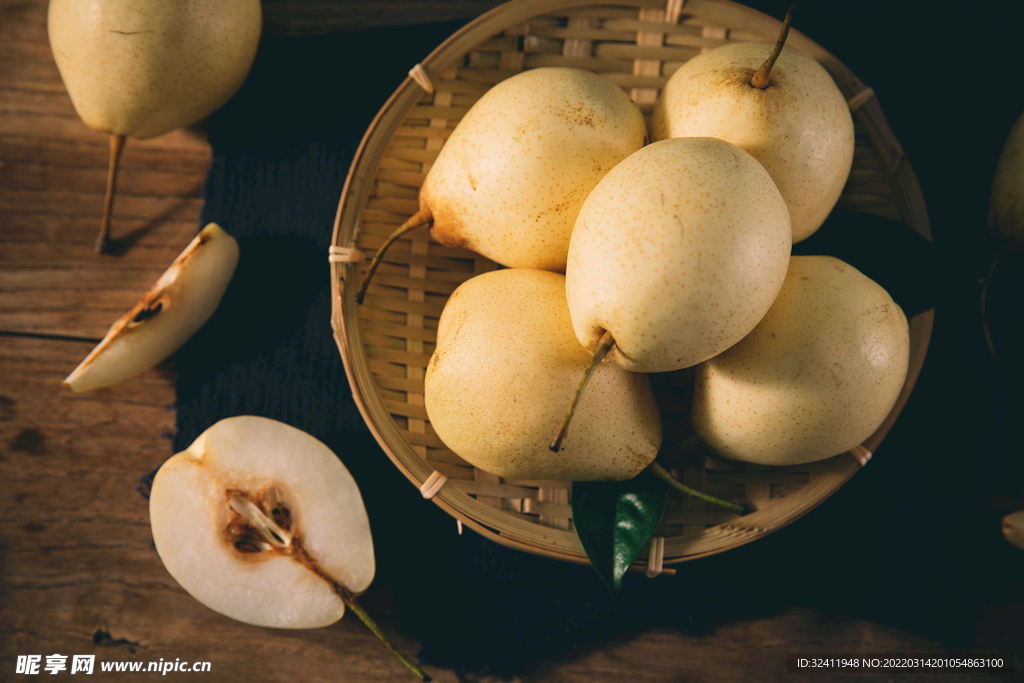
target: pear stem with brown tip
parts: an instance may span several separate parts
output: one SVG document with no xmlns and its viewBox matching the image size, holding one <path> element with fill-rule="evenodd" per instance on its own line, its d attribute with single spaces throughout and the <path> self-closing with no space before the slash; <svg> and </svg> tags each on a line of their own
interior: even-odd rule
<svg viewBox="0 0 1024 683">
<path fill-rule="evenodd" d="M 601 337 L 581 380 L 576 389 L 563 419 L 554 437 L 549 445 L 549 449 L 553 452 L 557 452 L 560 448 L 574 414 L 575 410 L 583 391 L 597 367 L 611 348 L 615 343 L 610 331 L 606 330 Z"/>
<path fill-rule="evenodd" d="M 752 78 L 751 82 L 751 86 L 762 90 L 766 88 L 770 85 L 770 73 L 782 51 L 790 29 L 795 6 L 790 6 L 785 16 L 778 40 L 773 51 L 766 61 L 762 64 Z"/>
<path fill-rule="evenodd" d="M 371 279 L 382 260 L 385 253 L 394 242 L 410 231 L 432 221 L 433 217 L 429 209 L 423 208 L 418 211 L 389 235 L 385 242 L 379 247 L 370 264 L 367 272 L 355 297 L 356 304 L 362 304 Z"/>
<path fill-rule="evenodd" d="M 114 190 L 117 173 L 119 166 L 119 159 L 126 139 L 125 135 L 113 134 L 110 137 L 110 151 L 107 182 L 100 233 L 95 244 L 95 252 L 102 254 L 106 249 L 113 204 Z"/>
<path fill-rule="evenodd" d="M 742 516 L 748 513 L 747 508 L 743 505 L 715 497 L 692 488 L 680 482 L 666 469 L 655 460 L 648 467 L 656 476 L 664 481 L 674 488 L 686 494 L 730 510 Z"/>
</svg>

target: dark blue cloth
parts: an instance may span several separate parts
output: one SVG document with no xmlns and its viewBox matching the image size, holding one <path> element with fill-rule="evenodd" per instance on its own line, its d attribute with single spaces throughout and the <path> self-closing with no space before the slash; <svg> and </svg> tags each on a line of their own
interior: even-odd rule
<svg viewBox="0 0 1024 683">
<path fill-rule="evenodd" d="M 921 181 L 933 221 L 935 244 L 926 243 L 899 223 L 839 215 L 794 253 L 836 252 L 883 283 L 909 313 L 938 307 L 927 361 L 905 410 L 869 465 L 812 513 L 770 536 L 729 552 L 677 566 L 678 574 L 652 580 L 630 573 L 617 606 L 591 569 L 511 551 L 471 533 L 458 537 L 453 519 L 418 494 L 374 442 L 353 403 L 332 330 L 327 254 L 337 204 L 350 161 L 366 126 L 408 71 L 462 22 L 307 38 L 265 38 L 244 88 L 211 121 L 212 158 L 200 224 L 215 220 L 240 240 L 242 261 L 222 305 L 208 325 L 178 354 L 176 451 L 185 447 L 203 430 L 223 417 L 249 413 L 282 420 L 317 436 L 340 456 L 363 490 L 375 537 L 379 573 L 368 601 L 395 611 L 406 631 L 424 644 L 423 660 L 466 670 L 515 674 L 531 663 L 610 636 L 663 625 L 700 633 L 718 621 L 767 615 L 793 603 L 879 621 L 956 647 L 970 648 L 980 605 L 997 599 L 1018 559 L 999 536 L 999 516 L 989 500 L 1018 500 L 1024 476 L 1013 418 L 1020 414 L 1021 262 L 1007 254 L 990 293 L 990 319 L 1005 360 L 997 367 L 988 356 L 981 333 L 978 284 L 998 243 L 983 228 L 993 167 L 1009 125 L 1024 108 L 1019 89 L 997 88 L 998 74 L 976 71 L 983 57 L 959 52 L 942 78 L 928 71 L 947 28 L 931 11 L 915 20 L 911 6 L 874 1 L 803 3 L 795 25 L 829 47 L 876 92 Z M 762 2 L 753 5 L 781 17 L 787 5 Z M 1005 66 L 1016 62 L 995 36 L 992 41 Z M 985 22 L 986 32 L 1006 32 L 999 22 Z"/>
</svg>

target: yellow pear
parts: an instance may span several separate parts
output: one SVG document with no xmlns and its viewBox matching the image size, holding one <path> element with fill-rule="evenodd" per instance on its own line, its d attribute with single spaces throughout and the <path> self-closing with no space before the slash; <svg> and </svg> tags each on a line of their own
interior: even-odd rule
<svg viewBox="0 0 1024 683">
<path fill-rule="evenodd" d="M 262 12 L 259 0 L 145 0 L 136 3 L 125 0 L 50 0 L 46 25 L 54 59 L 77 113 L 90 129 L 111 134 L 111 157 L 103 224 L 96 249 L 102 251 L 109 223 L 117 164 L 125 137 L 150 138 L 196 122 L 218 109 L 242 86 L 254 59 L 262 28 Z"/>
<path fill-rule="evenodd" d="M 665 372 L 694 365 L 720 353 L 743 338 L 763 318 L 783 284 L 791 248 L 790 216 L 781 195 L 763 167 L 749 154 L 733 144 L 714 138 L 675 138 L 649 144 L 616 166 L 595 188 L 580 211 L 571 241 L 566 276 L 567 300 L 574 330 L 579 342 L 593 353 L 607 332 L 614 341 L 605 361 L 635 372 Z"/>
<path fill-rule="evenodd" d="M 469 110 L 448 138 L 427 174 L 419 194 L 420 211 L 396 231 L 378 253 L 356 299 L 361 301 L 369 280 L 387 246 L 404 232 L 432 221 L 431 236 L 444 245 L 467 248 L 508 267 L 564 271 L 570 237 L 578 211 L 593 187 L 614 165 L 645 144 L 647 133 L 642 113 L 619 86 L 594 73 L 577 68 L 545 67 L 519 73 L 493 86 Z"/>
<path fill-rule="evenodd" d="M 1024 550 L 1024 510 L 1019 510 L 1005 516 L 1002 521 L 1002 532 L 1007 541 L 1016 547 Z"/>
<path fill-rule="evenodd" d="M 693 428 L 713 452 L 726 458 L 768 465 L 791 465 L 825 459 L 847 451 L 864 441 L 881 426 L 895 404 L 905 382 L 909 361 L 909 328 L 903 312 L 883 288 L 843 261 L 827 256 L 793 256 L 783 289 L 765 317 L 750 334 L 729 350 L 697 367 L 692 412 Z"/>
<path fill-rule="evenodd" d="M 726 44 L 690 59 L 671 75 L 657 101 L 652 116 L 651 136 L 653 140 L 685 136 L 709 136 L 722 138 L 745 149 L 761 162 L 777 185 L 790 210 L 794 244 L 806 238 L 820 227 L 841 195 L 852 166 L 854 147 L 854 127 L 848 104 L 829 73 L 815 59 L 793 48 L 782 49 L 761 87 L 751 82 L 772 51 L 772 42 L 739 42 Z"/>
<path fill-rule="evenodd" d="M 556 455 L 547 450 L 548 440 L 564 414 L 567 398 L 590 359 L 573 334 L 565 297 L 565 276 L 555 272 L 529 269 L 503 269 L 476 276 L 460 285 L 449 299 L 439 320 L 436 348 L 425 372 L 425 405 L 432 427 L 445 445 L 475 467 L 500 476 L 524 479 L 586 480 L 621 480 L 633 477 L 654 461 L 662 440 L 660 415 L 647 376 L 609 366 L 598 367 L 577 409 L 578 428 L 566 438 L 563 450 Z"/>
<path fill-rule="evenodd" d="M 999 156 L 994 176 L 988 215 L 988 227 L 993 234 L 1006 239 L 1014 252 L 1019 252 L 1024 246 L 1024 114 L 1015 121 L 1010 131 Z"/>
<path fill-rule="evenodd" d="M 670 138 L 652 143 L 622 161 L 598 183 L 580 210 L 572 236 L 566 269 L 566 292 L 573 329 L 578 340 L 593 356 L 548 447 L 557 453 L 594 367 L 604 361 L 633 372 L 666 372 L 692 366 L 716 355 L 741 339 L 760 321 L 782 286 L 791 250 L 791 229 L 788 209 L 772 179 L 757 160 L 737 146 L 713 137 Z"/>
<path fill-rule="evenodd" d="M 174 353 L 206 323 L 218 306 L 234 273 L 239 257 L 239 248 L 236 240 L 214 223 L 209 223 L 193 240 L 135 306 L 113 324 L 104 338 L 62 383 L 77 393 L 114 384 L 134 376 L 156 365 Z"/>
</svg>

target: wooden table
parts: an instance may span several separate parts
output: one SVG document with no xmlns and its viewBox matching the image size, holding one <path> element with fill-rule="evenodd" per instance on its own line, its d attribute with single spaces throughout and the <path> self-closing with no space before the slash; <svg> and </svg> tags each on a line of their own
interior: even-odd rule
<svg viewBox="0 0 1024 683">
<path fill-rule="evenodd" d="M 18 655 L 95 654 L 98 661 L 209 661 L 216 681 L 356 681 L 411 680 L 399 664 L 352 616 L 325 630 L 291 632 L 247 627 L 212 612 L 188 596 L 165 571 L 152 545 L 146 500 L 136 491 L 138 476 L 165 461 L 174 424 L 173 362 L 112 388 L 76 396 L 59 383 L 104 334 L 108 325 L 130 307 L 196 233 L 209 148 L 202 134 L 183 129 L 149 141 L 130 141 L 124 152 L 113 226 L 116 253 L 98 256 L 93 249 L 103 202 L 108 143 L 106 136 L 87 129 L 76 116 L 53 61 L 46 35 L 46 0 L 0 0 L 0 483 L 0 681 L 33 680 L 13 674 Z M 755 620 L 720 624 L 705 636 L 651 630 L 537 663 L 519 681 L 777 681 L 792 679 L 783 666 L 785 652 L 952 652 L 952 648 L 874 623 L 792 606 L 783 612 Z M 422 4 L 396 1 L 347 4 L 343 15 L 326 4 L 267 3 L 268 31 L 280 34 L 333 30 L 403 21 L 472 16 L 496 3 L 485 0 Z M 1020 599 L 984 611 L 975 649 L 1022 652 Z M 406 651 L 416 652 L 381 589 L 366 606 Z M 436 681 L 456 681 L 454 671 L 429 669 Z M 919 680 L 881 674 L 869 680 Z M 822 674 L 813 680 L 838 681 L 848 677 Z M 133 681 L 131 674 L 102 674 L 97 675 Z"/>
</svg>

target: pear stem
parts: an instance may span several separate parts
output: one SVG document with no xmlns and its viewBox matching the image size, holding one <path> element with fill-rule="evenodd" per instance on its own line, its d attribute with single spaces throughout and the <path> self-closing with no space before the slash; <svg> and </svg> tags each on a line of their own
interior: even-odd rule
<svg viewBox="0 0 1024 683">
<path fill-rule="evenodd" d="M 372 277 L 382 260 L 388 248 L 398 239 L 413 229 L 432 221 L 432 215 L 429 209 L 423 208 L 418 211 L 389 235 L 384 244 L 379 247 L 371 262 L 361 285 L 355 296 L 356 303 L 361 305 Z"/>
<path fill-rule="evenodd" d="M 566 413 L 554 437 L 549 445 L 549 449 L 553 452 L 557 452 L 560 448 L 576 409 L 578 403 L 584 389 L 598 366 L 608 352 L 615 343 L 610 331 L 606 330 L 601 337 L 581 380 L 576 389 L 567 409 Z"/>
<path fill-rule="evenodd" d="M 339 595 L 367 627 L 372 632 L 381 640 L 387 648 L 398 657 L 407 668 L 424 682 L 431 682 L 431 677 L 409 657 L 401 651 L 397 647 L 380 628 L 368 613 L 363 609 L 354 596 L 345 592 L 339 591 Z"/>
<path fill-rule="evenodd" d="M 752 78 L 751 83 L 752 87 L 764 90 L 770 85 L 770 73 L 780 55 L 791 27 L 793 14 L 795 10 L 795 6 L 790 6 L 787 11 L 783 23 L 777 42 L 773 51 L 768 58 L 759 68 Z"/>
<path fill-rule="evenodd" d="M 115 182 L 119 165 L 119 159 L 126 139 L 125 135 L 114 134 L 110 135 L 110 150 L 106 191 L 100 233 L 95 244 L 95 251 L 101 255 L 106 250 L 113 204 Z"/>
<path fill-rule="evenodd" d="M 1001 244 L 998 248 L 991 262 L 980 292 L 980 307 L 982 326 L 984 337 L 988 351 L 994 362 L 998 364 L 998 356 L 995 348 L 987 318 L 987 304 L 986 302 L 988 289 L 1004 251 L 1005 245 Z"/>
<path fill-rule="evenodd" d="M 667 470 L 656 461 L 653 461 L 648 467 L 654 474 L 674 488 L 686 494 L 730 510 L 742 516 L 748 513 L 748 509 L 743 505 L 715 497 L 692 488 L 680 482 Z"/>
</svg>

